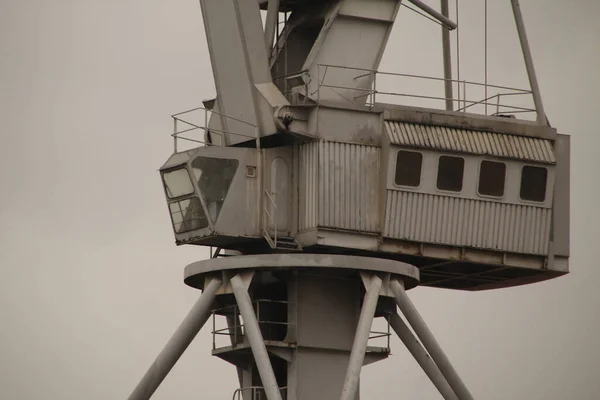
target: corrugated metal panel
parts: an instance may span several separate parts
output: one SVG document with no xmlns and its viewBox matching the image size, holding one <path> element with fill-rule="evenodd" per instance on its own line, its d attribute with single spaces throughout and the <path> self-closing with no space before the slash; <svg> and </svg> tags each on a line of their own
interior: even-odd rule
<svg viewBox="0 0 600 400">
<path fill-rule="evenodd" d="M 319 226 L 325 226 L 358 231 L 375 232 L 379 230 L 379 176 L 381 157 L 379 147 L 322 141 L 319 144 L 319 170 L 318 179 L 319 183 L 318 220 Z"/>
<path fill-rule="evenodd" d="M 384 236 L 414 241 L 480 248 L 520 253 L 543 255 L 547 253 L 550 230 L 551 209 L 486 201 L 393 190 L 387 190 L 386 211 Z"/>
<path fill-rule="evenodd" d="M 475 131 L 440 126 L 426 125 L 389 121 L 385 121 L 384 125 L 389 139 L 393 144 L 424 148 L 431 148 L 449 151 L 490 155 L 500 157 L 511 158 L 551 164 L 557 163 L 556 161 L 551 140 L 512 135 Z"/>
<path fill-rule="evenodd" d="M 318 155 L 319 147 L 318 142 L 311 142 L 300 146 L 299 147 L 299 225 L 299 231 L 303 231 L 316 228 L 318 211 L 317 206 L 318 174 Z"/>
</svg>

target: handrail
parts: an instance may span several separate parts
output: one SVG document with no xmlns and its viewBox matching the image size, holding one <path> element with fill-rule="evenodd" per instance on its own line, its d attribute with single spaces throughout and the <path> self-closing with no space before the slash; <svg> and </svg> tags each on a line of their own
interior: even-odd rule
<svg viewBox="0 0 600 400">
<path fill-rule="evenodd" d="M 245 137 L 245 138 L 257 140 L 257 148 L 260 148 L 259 135 L 257 125 L 229 115 L 203 107 L 197 107 L 192 109 L 187 110 L 170 115 L 174 122 L 173 132 L 171 135 L 174 139 L 174 152 L 177 153 L 177 140 L 179 139 L 193 142 L 209 146 L 214 144 L 201 140 L 193 139 L 180 135 L 197 130 L 214 133 L 222 136 L 229 135 Z M 255 128 L 255 135 L 248 134 L 208 127 L 209 123 L 209 115 L 214 113 L 226 118 Z M 204 125 L 198 125 L 182 117 L 183 115 L 202 110 L 204 111 Z M 178 128 L 178 123 L 182 123 L 192 127 L 192 128 L 180 130 Z"/>
<path fill-rule="evenodd" d="M 367 96 L 366 105 L 372 108 L 375 104 L 376 95 L 382 95 L 406 97 L 430 100 L 445 101 L 449 100 L 458 105 L 457 112 L 466 112 L 465 110 L 477 105 L 485 106 L 485 115 L 499 115 L 501 107 L 507 113 L 536 113 L 535 107 L 525 107 L 520 105 L 506 104 L 500 103 L 503 96 L 525 95 L 530 97 L 533 91 L 524 89 L 507 86 L 496 85 L 471 81 L 404 73 L 382 72 L 372 69 L 330 64 L 318 64 L 318 76 L 315 90 L 310 94 L 317 94 L 317 104 L 321 98 L 320 92 L 321 88 L 328 88 L 339 95 L 345 97 L 335 89 L 350 90 L 355 93 L 354 100 Z M 394 76 L 430 80 L 442 82 L 450 82 L 458 84 L 458 97 L 449 98 L 442 96 L 432 96 L 421 94 L 402 93 L 378 90 L 377 75 L 384 76 Z M 325 79 L 329 68 L 355 71 L 360 72 L 352 79 L 356 80 L 367 77 L 372 78 L 371 88 L 352 87 L 328 84 Z M 466 94 L 468 85 L 486 89 L 490 88 L 500 91 L 483 99 L 473 100 L 468 100 Z M 487 108 L 488 104 L 496 108 L 495 112 L 488 113 Z M 489 102 L 495 98 L 495 103 Z M 323 66 L 324 72 L 320 73 Z M 348 97 L 347 101 L 353 101 Z"/>
<path fill-rule="evenodd" d="M 264 394 L 264 387 L 260 386 L 247 386 L 249 387 L 240 388 L 236 389 L 233 394 L 232 399 L 233 400 L 239 400 L 243 397 L 239 397 L 244 393 L 242 392 L 250 390 L 253 392 L 251 393 L 252 397 L 251 400 L 261 400 L 261 399 L 260 395 L 257 399 L 256 395 L 257 393 L 261 394 L 261 390 Z M 278 388 L 280 392 L 283 391 L 287 391 L 287 386 L 283 387 Z M 266 392 L 265 394 L 265 400 L 266 400 Z M 237 399 L 236 397 L 237 394 Z"/>
<path fill-rule="evenodd" d="M 269 243 L 272 248 L 276 248 L 277 246 L 278 234 L 277 230 L 276 211 L 277 207 L 276 200 L 271 195 L 267 189 L 265 189 L 264 193 L 269 201 L 273 208 L 273 212 L 272 214 L 268 211 L 268 207 L 269 203 L 265 204 L 263 208 L 267 221 L 265 221 L 265 226 L 263 230 L 265 237 Z M 270 222 L 272 227 L 273 233 L 273 237 L 271 237 L 271 233 L 269 231 L 269 226 L 268 222 Z"/>
<path fill-rule="evenodd" d="M 216 315 L 232 315 L 236 317 L 240 316 L 239 310 L 237 304 L 226 306 L 212 310 L 212 326 L 213 350 L 217 349 L 216 340 L 216 336 L 226 336 L 233 337 L 232 345 L 235 346 L 241 342 L 238 340 L 245 336 L 245 323 L 235 323 L 224 328 L 216 329 Z M 262 319 L 260 317 L 260 304 L 266 303 L 271 304 L 279 304 L 288 306 L 288 305 L 293 303 L 289 301 L 264 299 L 258 299 L 251 302 L 256 306 L 256 316 L 259 326 L 264 326 L 281 325 L 289 327 L 295 327 L 296 324 L 286 321 L 273 321 Z"/>
</svg>

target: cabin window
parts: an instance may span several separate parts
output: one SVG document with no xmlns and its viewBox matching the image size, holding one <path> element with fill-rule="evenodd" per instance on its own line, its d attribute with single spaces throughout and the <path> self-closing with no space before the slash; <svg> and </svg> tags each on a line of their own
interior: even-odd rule
<svg viewBox="0 0 600 400">
<path fill-rule="evenodd" d="M 458 192 L 462 191 L 463 184 L 464 164 L 464 159 L 460 157 L 444 156 L 440 156 L 438 165 L 437 188 L 441 190 Z"/>
<path fill-rule="evenodd" d="M 169 206 L 173 226 L 175 233 L 181 233 L 193 230 L 205 228 L 209 226 L 204 210 L 199 199 L 195 196 L 190 198 L 170 203 Z"/>
<path fill-rule="evenodd" d="M 422 154 L 418 152 L 399 150 L 397 154 L 397 158 L 395 176 L 395 181 L 396 185 L 403 186 L 417 187 L 420 185 L 422 164 Z"/>
<path fill-rule="evenodd" d="M 194 188 L 188 172 L 186 168 L 181 168 L 174 170 L 170 171 L 163 174 L 163 179 L 167 195 L 171 199 L 186 195 L 192 194 L 194 192 Z"/>
<path fill-rule="evenodd" d="M 542 167 L 528 166 L 523 166 L 522 172 L 520 192 L 520 196 L 522 200 L 539 202 L 543 202 L 546 196 L 547 174 L 547 169 Z"/>
<path fill-rule="evenodd" d="M 197 180 L 200 193 L 203 198 L 207 208 L 209 216 L 213 222 L 216 222 L 220 213 L 226 197 L 233 180 L 239 164 L 238 160 L 198 156 L 191 163 L 193 174 Z"/>
<path fill-rule="evenodd" d="M 486 161 L 481 162 L 479 177 L 478 190 L 480 195 L 497 197 L 501 197 L 504 195 L 506 171 L 506 164 L 500 162 Z"/>
</svg>

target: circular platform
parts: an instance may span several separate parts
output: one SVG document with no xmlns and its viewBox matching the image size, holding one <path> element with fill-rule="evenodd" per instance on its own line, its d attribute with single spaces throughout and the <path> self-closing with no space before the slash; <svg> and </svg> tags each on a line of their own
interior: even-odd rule
<svg viewBox="0 0 600 400">
<path fill-rule="evenodd" d="M 184 272 L 184 282 L 191 287 L 202 288 L 205 274 L 232 270 L 255 269 L 277 270 L 304 269 L 342 270 L 366 271 L 388 273 L 402 277 L 407 290 L 419 284 L 419 271 L 417 267 L 406 263 L 387 259 L 342 255 L 312 254 L 287 254 L 248 255 L 216 258 L 195 262 L 186 266 Z"/>
</svg>

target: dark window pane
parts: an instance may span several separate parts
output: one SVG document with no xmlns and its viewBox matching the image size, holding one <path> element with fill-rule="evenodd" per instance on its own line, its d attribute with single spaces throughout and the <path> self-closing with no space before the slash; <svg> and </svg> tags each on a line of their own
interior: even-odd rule
<svg viewBox="0 0 600 400">
<path fill-rule="evenodd" d="M 443 190 L 461 192 L 463 185 L 464 159 L 459 157 L 444 156 L 440 156 L 438 165 L 437 186 L 438 189 Z"/>
<path fill-rule="evenodd" d="M 397 155 L 397 159 L 395 177 L 395 184 L 402 186 L 407 186 L 418 187 L 420 184 L 422 164 L 422 154 L 417 152 L 405 151 L 400 150 Z"/>
<path fill-rule="evenodd" d="M 217 219 L 235 174 L 238 167 L 238 160 L 232 159 L 224 159 L 198 156 L 193 160 L 191 166 L 196 179 L 197 179 L 200 192 L 204 200 L 210 217 L 214 223 Z"/>
<path fill-rule="evenodd" d="M 176 233 L 181 233 L 193 230 L 205 228 L 209 226 L 205 213 L 200 201 L 196 196 L 179 201 L 170 203 L 169 205 L 173 226 Z"/>
<path fill-rule="evenodd" d="M 506 165 L 500 162 L 482 161 L 480 168 L 478 194 L 498 197 L 502 197 L 504 194 L 506 170 Z"/>
<path fill-rule="evenodd" d="M 525 200 L 541 202 L 545 201 L 547 180 L 547 169 L 542 167 L 524 166 L 522 170 L 522 176 L 520 194 L 521 199 Z"/>
</svg>

